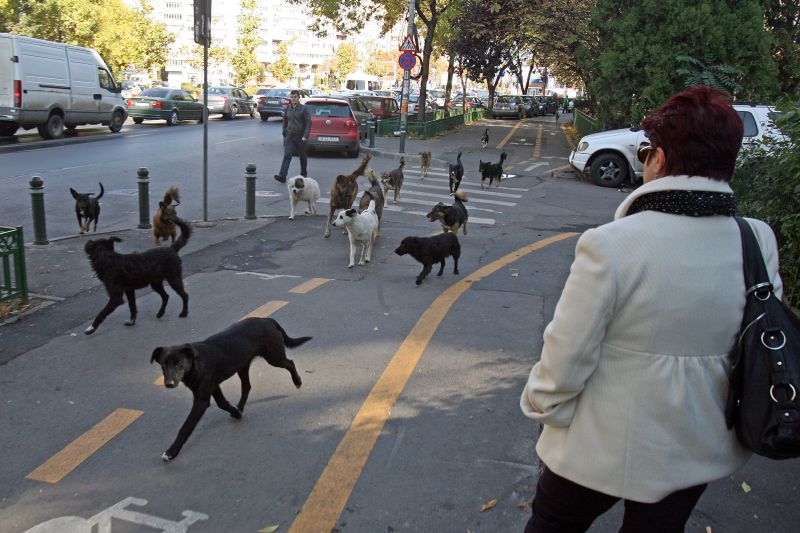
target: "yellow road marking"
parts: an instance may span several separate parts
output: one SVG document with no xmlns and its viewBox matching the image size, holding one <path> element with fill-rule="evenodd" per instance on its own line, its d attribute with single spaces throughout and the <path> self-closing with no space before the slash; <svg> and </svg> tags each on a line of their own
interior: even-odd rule
<svg viewBox="0 0 800 533">
<path fill-rule="evenodd" d="M 143 411 L 121 408 L 116 410 L 88 431 L 76 439 L 70 444 L 26 476 L 27 479 L 54 484 L 58 482 L 119 433 L 143 414 Z"/>
<path fill-rule="evenodd" d="M 560 170 L 568 169 L 572 167 L 571 166 L 570 164 L 566 164 L 552 169 L 548 171 L 548 172 L 552 174 Z"/>
<path fill-rule="evenodd" d="M 313 278 L 289 290 L 290 293 L 299 294 L 305 294 L 318 287 L 332 280 L 327 278 Z"/>
<path fill-rule="evenodd" d="M 533 151 L 533 159 L 539 159 L 541 152 L 541 144 L 543 133 L 543 124 L 538 124 L 537 136 Z"/>
<path fill-rule="evenodd" d="M 253 311 L 244 316 L 242 319 L 250 318 L 254 317 L 265 318 L 278 310 L 289 303 L 288 301 L 282 301 L 276 300 L 274 301 L 270 301 L 259 307 Z"/>
<path fill-rule="evenodd" d="M 471 285 L 524 256 L 554 243 L 578 235 L 572 232 L 558 234 L 531 244 L 490 263 L 446 289 L 426 310 L 400 346 L 364 402 L 291 526 L 288 533 L 300 533 L 332 531 L 346 504 L 393 406 L 406 385 L 428 344 L 443 319 L 457 300 Z"/>
<path fill-rule="evenodd" d="M 520 126 L 522 122 L 518 121 L 512 129 L 506 136 L 496 147 L 496 149 L 502 149 L 505 145 L 510 139 L 514 133 Z"/>
</svg>

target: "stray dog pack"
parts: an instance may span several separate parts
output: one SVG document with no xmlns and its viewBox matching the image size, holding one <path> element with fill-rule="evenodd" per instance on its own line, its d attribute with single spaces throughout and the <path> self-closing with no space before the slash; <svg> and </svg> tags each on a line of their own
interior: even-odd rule
<svg viewBox="0 0 800 533">
<path fill-rule="evenodd" d="M 329 212 L 324 237 L 329 239 L 331 231 L 331 227 L 336 209 L 350 209 L 358 194 L 358 187 L 357 180 L 358 176 L 364 175 L 366 169 L 371 159 L 371 155 L 367 154 L 363 159 L 359 167 L 352 173 L 348 175 L 337 175 L 331 189 L 330 204 Z"/>
</svg>

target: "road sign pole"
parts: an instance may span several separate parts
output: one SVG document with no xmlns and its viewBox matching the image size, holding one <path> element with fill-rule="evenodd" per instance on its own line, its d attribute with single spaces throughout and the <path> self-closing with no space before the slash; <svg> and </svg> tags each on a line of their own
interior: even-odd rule
<svg viewBox="0 0 800 533">
<path fill-rule="evenodd" d="M 409 98 L 410 94 L 410 70 L 404 70 L 404 74 L 401 95 L 400 139 L 399 153 L 405 153 L 405 141 L 407 122 Z M 413 38 L 414 19 L 415 11 L 415 0 L 409 0 L 408 14 L 407 33 L 406 39 Z"/>
</svg>

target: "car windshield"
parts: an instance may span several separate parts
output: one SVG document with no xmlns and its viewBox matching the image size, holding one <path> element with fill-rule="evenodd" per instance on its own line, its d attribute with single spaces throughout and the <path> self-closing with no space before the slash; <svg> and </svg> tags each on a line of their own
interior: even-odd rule
<svg viewBox="0 0 800 533">
<path fill-rule="evenodd" d="M 507 96 L 501 96 L 497 98 L 496 103 L 503 104 L 508 104 L 513 102 L 514 101 L 513 97 Z"/>
<path fill-rule="evenodd" d="M 350 118 L 350 113 L 349 106 L 345 104 L 333 103 L 327 102 L 329 103 L 307 103 L 306 107 L 313 118 L 314 117 Z"/>
<path fill-rule="evenodd" d="M 142 91 L 139 95 L 141 97 L 146 97 L 165 98 L 169 92 L 169 89 L 161 89 L 154 88 L 150 89 L 146 89 Z"/>
<path fill-rule="evenodd" d="M 267 90 L 265 94 L 268 96 L 289 96 L 290 90 L 288 89 L 279 89 L 275 88 L 277 89 L 271 89 Z"/>
</svg>

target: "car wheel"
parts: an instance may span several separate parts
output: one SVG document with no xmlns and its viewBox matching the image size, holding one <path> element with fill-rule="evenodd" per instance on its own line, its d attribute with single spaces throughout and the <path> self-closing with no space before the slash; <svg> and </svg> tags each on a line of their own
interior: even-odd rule
<svg viewBox="0 0 800 533">
<path fill-rule="evenodd" d="M 355 149 L 346 152 L 348 157 L 353 158 L 354 158 L 358 157 L 360 150 L 360 145 L 357 145 Z"/>
<path fill-rule="evenodd" d="M 591 178 L 593 183 L 599 186 L 617 188 L 627 181 L 628 175 L 628 166 L 624 158 L 616 154 L 610 153 L 598 155 L 591 164 Z"/>
<path fill-rule="evenodd" d="M 254 106 L 252 109 L 251 107 L 250 116 L 251 118 L 255 118 L 256 117 L 258 113 L 256 108 Z"/>
<path fill-rule="evenodd" d="M 133 121 L 136 124 L 142 124 L 142 123 L 144 119 L 140 118 L 134 118 Z"/>
<path fill-rule="evenodd" d="M 48 118 L 45 124 L 38 126 L 37 130 L 42 137 L 46 139 L 55 139 L 60 137 L 63 135 L 64 125 L 63 117 L 58 114 L 51 114 Z"/>
<path fill-rule="evenodd" d="M 15 134 L 18 128 L 18 125 L 13 123 L 0 123 L 0 136 L 11 136 Z"/>
<path fill-rule="evenodd" d="M 233 105 L 230 110 L 226 118 L 232 120 L 236 118 L 238 113 L 238 109 L 236 105 Z"/>
<path fill-rule="evenodd" d="M 109 128 L 111 132 L 115 133 L 119 132 L 122 128 L 125 120 L 125 117 L 122 111 L 117 110 L 114 113 L 109 124 Z"/>
<path fill-rule="evenodd" d="M 172 111 L 166 122 L 168 126 L 173 126 L 177 124 L 178 122 L 178 114 L 176 110 L 172 110 Z"/>
<path fill-rule="evenodd" d="M 261 121 L 267 122 L 269 119 L 269 115 L 265 113 L 261 113 L 260 115 Z"/>
</svg>

